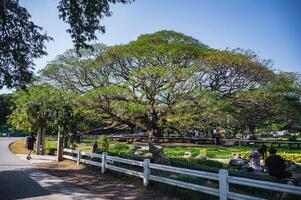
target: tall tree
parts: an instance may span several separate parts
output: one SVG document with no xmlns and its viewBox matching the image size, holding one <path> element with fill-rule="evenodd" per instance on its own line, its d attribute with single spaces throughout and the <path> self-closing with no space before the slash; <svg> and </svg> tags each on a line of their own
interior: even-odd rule
<svg viewBox="0 0 301 200">
<path fill-rule="evenodd" d="M 102 129 L 113 128 L 117 127 L 131 129 L 138 127 L 148 130 L 150 136 L 161 136 L 164 129 L 182 132 L 191 128 L 207 130 L 215 126 L 231 127 L 231 121 L 236 129 L 247 127 L 253 134 L 256 128 L 264 126 L 268 123 L 274 122 L 278 119 L 284 120 L 280 113 L 284 112 L 288 114 L 293 104 L 298 105 L 297 85 L 295 80 L 284 74 L 278 74 L 271 70 L 269 61 L 261 59 L 251 51 L 247 51 L 239 49 L 233 50 L 221 50 L 211 49 L 194 38 L 172 31 L 160 31 L 152 34 L 144 34 L 128 44 L 111 47 L 96 45 L 94 51 L 86 50 L 81 50 L 83 57 L 78 57 L 75 50 L 70 50 L 59 56 L 45 68 L 41 72 L 43 80 L 60 86 L 65 89 L 79 92 L 77 103 L 79 108 L 89 115 L 101 120 Z M 291 119 L 290 115 L 286 115 L 286 120 Z"/>
<path fill-rule="evenodd" d="M 48 66 L 42 73 L 51 79 L 50 73 L 44 73 L 51 69 L 57 72 L 51 74 L 61 74 L 54 79 L 58 83 L 62 83 L 62 80 L 70 80 L 70 77 L 76 78 L 76 81 L 66 81 L 73 87 L 63 84 L 69 88 L 75 88 L 85 93 L 81 102 L 88 108 L 97 111 L 107 123 L 108 126 L 123 126 L 131 128 L 138 126 L 142 126 L 148 130 L 150 135 L 159 136 L 161 135 L 162 126 L 169 120 L 165 118 L 171 110 L 175 109 L 178 101 L 187 96 L 192 92 L 197 85 L 193 82 L 196 74 L 195 72 L 196 66 L 199 62 L 199 57 L 201 52 L 207 49 L 207 47 L 194 38 L 172 31 L 160 31 L 153 34 L 146 34 L 141 36 L 136 40 L 127 45 L 113 47 L 103 54 L 94 62 L 82 65 L 88 68 L 86 77 L 95 77 L 94 73 L 99 76 L 92 82 L 79 85 L 78 79 L 79 75 L 75 75 L 72 70 L 66 70 L 67 74 L 57 73 L 66 69 L 65 65 Z"/>
</svg>

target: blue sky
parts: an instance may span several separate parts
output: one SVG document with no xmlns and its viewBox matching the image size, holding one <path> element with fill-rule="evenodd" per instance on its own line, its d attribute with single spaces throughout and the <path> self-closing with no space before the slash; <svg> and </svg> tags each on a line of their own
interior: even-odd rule
<svg viewBox="0 0 301 200">
<path fill-rule="evenodd" d="M 140 34 L 153 32 L 164 29 L 173 30 L 193 36 L 211 47 L 220 49 L 241 47 L 239 48 L 251 49 L 265 59 L 272 59 L 274 64 L 273 68 L 284 71 L 288 71 L 301 72 L 301 0 L 185 0 L 136 0 L 133 4 L 127 5 L 116 5 L 112 6 L 113 16 L 102 21 L 106 26 L 106 34 L 98 36 L 98 41 L 110 45 L 126 43 L 137 38 Z M 47 43 L 47 50 L 49 55 L 35 61 L 37 70 L 42 68 L 57 55 L 63 53 L 65 50 L 73 47 L 70 37 L 66 32 L 68 25 L 59 20 L 57 8 L 58 0 L 20 0 L 21 4 L 31 13 L 33 21 L 44 28 L 47 33 L 54 38 L 54 41 Z"/>
</svg>

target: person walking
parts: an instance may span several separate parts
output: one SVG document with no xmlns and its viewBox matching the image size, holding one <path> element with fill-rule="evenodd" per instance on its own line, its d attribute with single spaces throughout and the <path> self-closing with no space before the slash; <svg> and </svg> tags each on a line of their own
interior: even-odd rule
<svg viewBox="0 0 301 200">
<path fill-rule="evenodd" d="M 26 147 L 28 150 L 29 151 L 27 156 L 27 160 L 30 160 L 31 158 L 31 154 L 34 149 L 34 144 L 36 140 L 33 134 L 32 134 L 26 138 Z"/>
</svg>

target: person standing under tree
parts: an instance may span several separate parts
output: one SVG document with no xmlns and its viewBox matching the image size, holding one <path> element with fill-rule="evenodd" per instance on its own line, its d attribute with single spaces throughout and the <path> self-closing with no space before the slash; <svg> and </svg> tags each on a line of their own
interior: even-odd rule
<svg viewBox="0 0 301 200">
<path fill-rule="evenodd" d="M 33 134 L 32 134 L 26 138 L 26 147 L 28 150 L 29 151 L 27 156 L 27 160 L 30 160 L 31 159 L 31 155 L 30 157 L 32 151 L 34 150 L 34 144 L 36 140 Z"/>
<path fill-rule="evenodd" d="M 220 145 L 220 133 L 218 131 L 215 137 L 215 141 L 216 145 Z"/>
</svg>

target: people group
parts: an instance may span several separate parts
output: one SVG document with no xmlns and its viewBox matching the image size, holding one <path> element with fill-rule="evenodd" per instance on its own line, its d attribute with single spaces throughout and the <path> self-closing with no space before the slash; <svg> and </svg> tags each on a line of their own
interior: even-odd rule
<svg viewBox="0 0 301 200">
<path fill-rule="evenodd" d="M 279 155 L 277 155 L 277 150 L 274 148 L 269 148 L 269 155 L 270 156 L 266 157 L 267 153 L 267 148 L 264 144 L 258 149 L 256 149 L 252 152 L 251 153 L 249 157 L 248 164 L 249 169 L 251 169 L 256 173 L 260 171 L 262 169 L 260 163 L 260 158 L 261 156 L 264 160 L 264 167 L 270 175 L 279 179 L 287 178 L 291 176 L 291 174 L 287 169 L 286 163 L 284 159 Z"/>
</svg>

